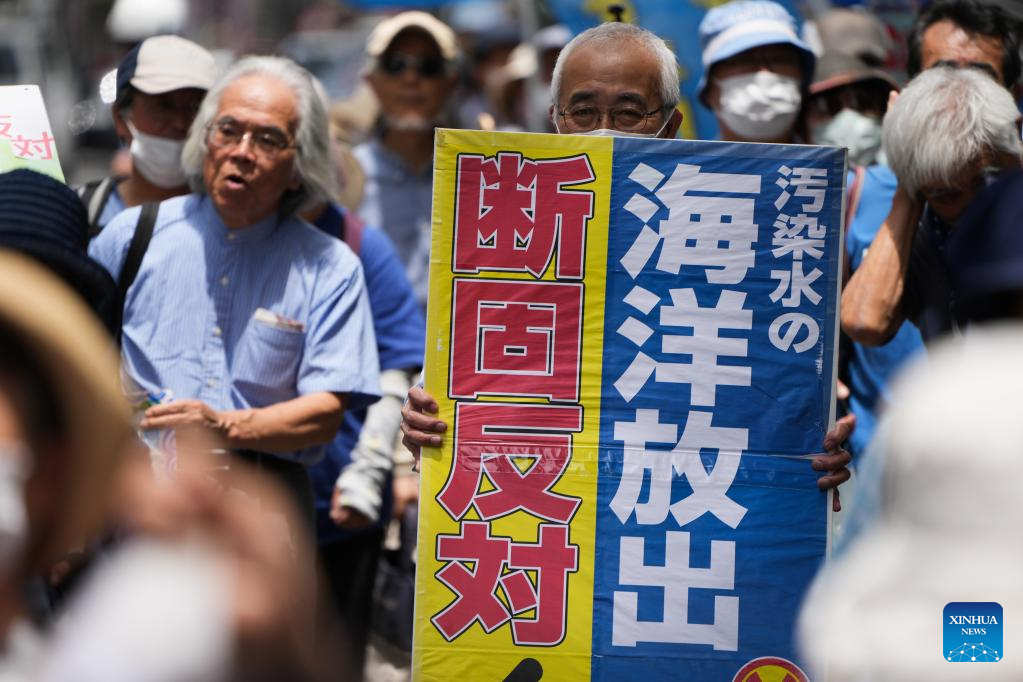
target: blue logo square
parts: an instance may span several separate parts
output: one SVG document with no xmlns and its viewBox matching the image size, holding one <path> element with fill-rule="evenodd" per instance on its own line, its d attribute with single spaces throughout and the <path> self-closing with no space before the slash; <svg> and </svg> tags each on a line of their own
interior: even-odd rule
<svg viewBox="0 0 1023 682">
<path fill-rule="evenodd" d="M 995 602 L 951 602 L 945 606 L 943 614 L 943 657 L 950 662 L 998 662 L 1003 656 L 1003 611 L 1001 605 Z"/>
</svg>

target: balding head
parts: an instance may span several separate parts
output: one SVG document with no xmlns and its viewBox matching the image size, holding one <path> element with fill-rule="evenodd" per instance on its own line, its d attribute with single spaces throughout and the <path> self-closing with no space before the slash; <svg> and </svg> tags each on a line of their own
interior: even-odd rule
<svg viewBox="0 0 1023 682">
<path fill-rule="evenodd" d="M 649 31 L 628 24 L 607 23 L 581 33 L 562 50 L 555 66 L 551 85 L 552 115 L 559 132 L 578 133 L 599 129 L 609 129 L 621 132 L 645 134 L 659 133 L 665 137 L 673 136 L 681 119 L 669 121 L 679 101 L 680 91 L 676 58 L 661 39 Z"/>
</svg>

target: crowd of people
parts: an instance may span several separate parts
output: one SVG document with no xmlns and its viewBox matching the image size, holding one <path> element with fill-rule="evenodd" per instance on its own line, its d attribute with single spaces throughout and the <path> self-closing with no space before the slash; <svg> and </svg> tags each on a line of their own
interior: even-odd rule
<svg viewBox="0 0 1023 682">
<path fill-rule="evenodd" d="M 675 138 L 683 122 L 678 62 L 656 32 L 612 21 L 572 36 L 563 26 L 549 26 L 503 54 L 470 97 L 458 77 L 464 50 L 455 31 L 431 14 L 410 10 L 380 21 L 365 43 L 364 91 L 349 102 L 331 102 L 317 78 L 286 57 L 246 55 L 221 70 L 210 51 L 180 36 L 158 35 L 140 42 L 119 63 L 111 115 L 129 158 L 115 173 L 74 188 L 26 169 L 0 174 L 0 640 L 0 678 L 14 680 L 237 680 L 402 679 L 412 629 L 411 578 L 420 448 L 440 446 L 448 427 L 421 383 L 430 259 L 434 131 L 439 127 Z M 696 96 L 715 116 L 722 141 L 835 145 L 849 149 L 838 393 L 843 411 L 808 464 L 841 510 L 838 488 L 860 470 L 840 555 L 824 569 L 806 607 L 801 639 L 834 679 L 942 679 L 950 673 L 909 646 L 864 658 L 855 652 L 885 646 L 864 623 L 891 592 L 909 634 L 935 599 L 993 594 L 1008 608 L 1023 601 L 1010 567 L 1019 557 L 1011 498 L 1013 379 L 1020 374 L 1019 330 L 990 330 L 1023 315 L 1023 241 L 1017 233 L 1023 190 L 1020 90 L 1022 25 L 994 0 L 933 0 L 922 9 L 906 41 L 906 82 L 900 81 L 891 33 L 867 12 L 840 8 L 816 19 L 814 40 L 785 8 L 770 0 L 734 0 L 710 10 L 694 33 L 705 65 Z M 942 533 L 981 528 L 1000 548 L 979 589 L 943 548 Z M 895 374 L 926 355 L 897 385 Z M 942 565 L 941 580 L 927 577 L 930 565 Z"/>
</svg>

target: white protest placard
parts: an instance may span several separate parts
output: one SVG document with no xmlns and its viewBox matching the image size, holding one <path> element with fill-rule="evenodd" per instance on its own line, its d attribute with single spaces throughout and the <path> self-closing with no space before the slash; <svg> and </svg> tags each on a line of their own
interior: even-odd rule
<svg viewBox="0 0 1023 682">
<path fill-rule="evenodd" d="M 39 87 L 35 85 L 0 86 L 0 156 L 0 173 L 20 168 L 28 168 L 64 181 L 63 173 L 59 162 L 56 144 Z"/>
</svg>

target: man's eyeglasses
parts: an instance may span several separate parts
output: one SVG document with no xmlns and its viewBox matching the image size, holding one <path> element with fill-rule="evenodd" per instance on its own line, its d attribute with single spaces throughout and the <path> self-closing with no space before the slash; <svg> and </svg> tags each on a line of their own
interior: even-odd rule
<svg viewBox="0 0 1023 682">
<path fill-rule="evenodd" d="M 664 107 L 645 112 L 640 108 L 628 106 L 619 106 L 606 110 L 613 129 L 622 132 L 635 132 L 641 129 L 648 118 L 664 113 Z M 604 117 L 604 110 L 589 104 L 579 104 L 557 112 L 571 126 L 572 130 L 566 132 L 586 132 L 596 129 Z"/>
<path fill-rule="evenodd" d="M 413 69 L 421 76 L 425 78 L 437 78 L 444 74 L 446 67 L 444 60 L 435 56 L 422 57 L 401 53 L 392 53 L 383 56 L 380 61 L 380 69 L 385 73 L 392 76 L 401 74 L 408 69 Z"/>
<path fill-rule="evenodd" d="M 208 129 L 208 143 L 215 147 L 230 147 L 241 145 L 247 137 L 250 138 L 253 147 L 259 155 L 271 159 L 287 149 L 292 148 L 298 149 L 298 145 L 293 143 L 287 135 L 278 129 L 274 128 L 249 128 L 230 118 L 223 118 L 210 125 Z"/>
</svg>

